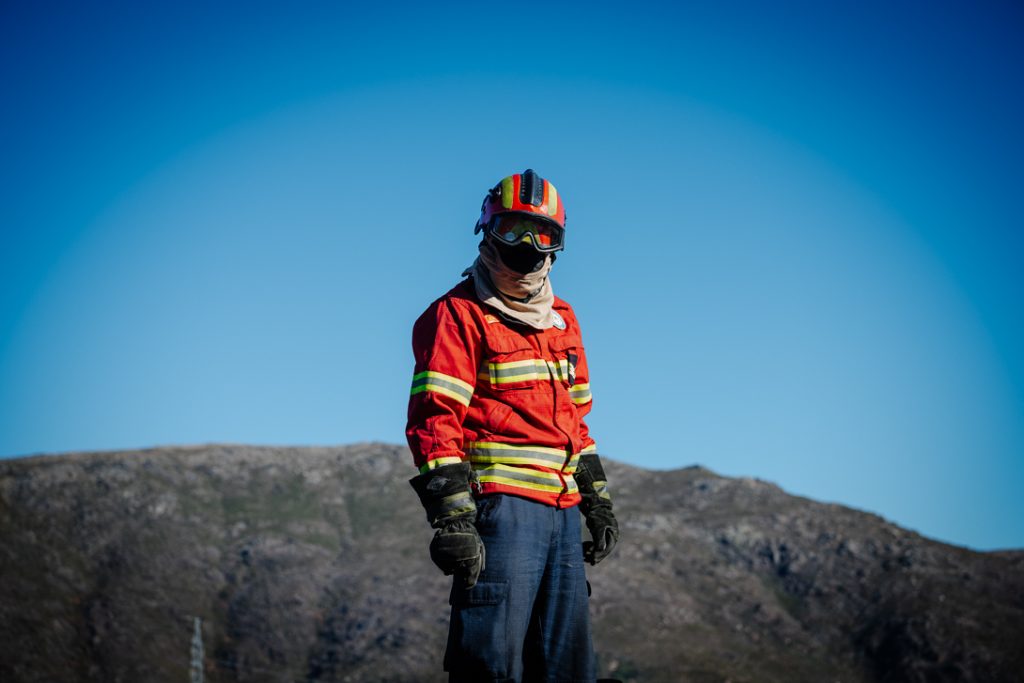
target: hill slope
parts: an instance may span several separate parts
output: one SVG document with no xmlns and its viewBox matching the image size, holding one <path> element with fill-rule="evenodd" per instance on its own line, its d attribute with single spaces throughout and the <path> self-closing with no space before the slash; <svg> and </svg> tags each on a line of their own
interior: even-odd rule
<svg viewBox="0 0 1024 683">
<path fill-rule="evenodd" d="M 7 681 L 187 681 L 193 616 L 203 617 L 207 681 L 439 681 L 447 618 L 447 581 L 430 563 L 425 549 L 431 534 L 407 480 L 414 472 L 406 448 L 364 443 L 340 448 L 277 448 L 221 445 L 37 457 L 0 462 L 0 679 Z M 794 497 L 765 482 L 720 477 L 702 468 L 649 472 L 612 462 L 608 466 L 624 540 L 611 558 L 590 571 L 596 644 L 602 670 L 629 681 L 1012 681 L 1024 670 L 1024 552 L 980 553 L 935 542 L 862 512 Z"/>
</svg>

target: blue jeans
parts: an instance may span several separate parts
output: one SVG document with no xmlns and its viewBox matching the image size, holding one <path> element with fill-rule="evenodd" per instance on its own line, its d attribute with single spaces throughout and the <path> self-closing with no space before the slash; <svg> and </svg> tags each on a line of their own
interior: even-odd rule
<svg viewBox="0 0 1024 683">
<path fill-rule="evenodd" d="M 452 606 L 451 623 L 444 663 L 453 683 L 492 681 L 523 683 L 593 683 L 596 675 L 590 628 L 588 595 L 581 547 L 580 512 L 575 508 L 561 510 L 512 495 L 494 494 L 478 500 L 477 527 L 486 549 L 486 565 L 475 587 L 467 590 L 454 583 L 450 600 Z"/>
</svg>

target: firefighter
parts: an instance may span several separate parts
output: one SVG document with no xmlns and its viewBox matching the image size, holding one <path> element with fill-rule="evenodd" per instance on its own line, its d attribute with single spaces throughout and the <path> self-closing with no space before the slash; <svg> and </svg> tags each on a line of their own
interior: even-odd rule
<svg viewBox="0 0 1024 683">
<path fill-rule="evenodd" d="M 462 274 L 467 278 L 431 304 L 413 326 L 413 347 L 415 362 L 406 433 L 419 475 L 410 480 L 436 532 L 430 544 L 430 557 L 446 575 L 453 575 L 451 621 L 444 666 L 452 681 L 594 681 L 595 673 L 584 562 L 597 564 L 611 552 L 620 536 L 597 447 L 584 420 L 592 405 L 588 367 L 577 318 L 569 304 L 554 295 L 549 274 L 565 238 L 565 207 L 554 186 L 531 170 L 504 178 L 486 195 L 475 231 L 483 234 L 476 262 Z M 593 539 L 581 544 L 580 513 Z"/>
</svg>

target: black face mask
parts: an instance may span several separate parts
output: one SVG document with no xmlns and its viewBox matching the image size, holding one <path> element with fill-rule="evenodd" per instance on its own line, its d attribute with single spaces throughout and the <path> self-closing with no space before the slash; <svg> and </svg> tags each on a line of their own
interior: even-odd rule
<svg viewBox="0 0 1024 683">
<path fill-rule="evenodd" d="M 504 245 L 495 241 L 495 245 L 501 260 L 506 266 L 519 273 L 526 274 L 539 270 L 544 264 L 546 254 L 538 251 L 530 244 L 524 243 L 513 246 Z"/>
</svg>

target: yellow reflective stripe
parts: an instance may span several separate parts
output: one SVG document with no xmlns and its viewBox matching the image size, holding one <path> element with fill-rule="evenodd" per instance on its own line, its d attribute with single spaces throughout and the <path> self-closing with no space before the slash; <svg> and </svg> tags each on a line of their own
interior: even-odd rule
<svg viewBox="0 0 1024 683">
<path fill-rule="evenodd" d="M 434 371 L 424 371 L 414 375 L 410 396 L 426 391 L 438 393 L 449 397 L 468 407 L 474 391 L 474 387 L 458 378 Z"/>
<path fill-rule="evenodd" d="M 506 479 L 500 476 L 484 475 L 480 475 L 479 480 L 483 483 L 491 483 L 502 484 L 519 488 L 541 491 L 545 492 L 562 493 L 562 486 L 549 486 L 533 484 L 528 484 L 515 480 Z"/>
<path fill-rule="evenodd" d="M 570 397 L 574 403 L 579 404 L 587 403 L 592 400 L 592 396 L 589 383 L 574 385 L 570 390 Z"/>
<path fill-rule="evenodd" d="M 537 381 L 550 378 L 550 370 L 547 362 L 539 359 L 529 359 L 504 363 L 487 363 L 488 375 L 482 379 L 487 379 L 496 384 L 527 381 Z"/>
<path fill-rule="evenodd" d="M 559 493 L 569 489 L 569 482 L 574 481 L 571 477 L 566 477 L 564 486 L 562 479 L 557 474 L 495 464 L 488 467 L 476 470 L 477 476 L 481 483 L 496 483 L 539 491 Z"/>
<path fill-rule="evenodd" d="M 547 367 L 546 361 L 539 359 L 527 359 L 525 360 L 515 361 L 503 363 L 488 363 L 489 367 L 498 370 L 506 370 L 540 365 L 541 366 Z"/>
<path fill-rule="evenodd" d="M 501 185 L 501 196 L 502 204 L 505 209 L 509 209 L 512 207 L 514 199 L 514 189 L 513 176 L 509 176 L 502 180 Z"/>
<path fill-rule="evenodd" d="M 548 369 L 548 365 L 546 361 L 539 359 L 529 359 L 525 360 L 503 363 L 488 363 L 488 368 L 495 374 L 500 376 L 513 374 L 526 368 L 537 370 L 542 369 L 546 371 Z"/>
<path fill-rule="evenodd" d="M 596 444 L 592 444 L 594 445 L 588 446 L 586 447 L 581 450 L 580 455 L 581 455 L 585 453 L 596 452 L 597 450 Z"/>
<path fill-rule="evenodd" d="M 547 182 L 548 192 L 548 197 L 546 210 L 549 216 L 555 216 L 558 210 L 558 195 L 555 186 L 549 182 Z"/>
<path fill-rule="evenodd" d="M 470 402 L 466 397 L 454 391 L 442 386 L 429 383 L 421 386 L 415 387 L 410 391 L 412 395 L 427 391 L 444 395 L 455 400 L 463 405 L 468 406 Z"/>
<path fill-rule="evenodd" d="M 414 383 L 419 380 L 426 378 L 441 380 L 453 384 L 457 387 L 461 388 L 470 394 L 473 394 L 474 386 L 456 377 L 444 374 L 439 372 L 427 370 L 414 375 L 413 379 Z"/>
<path fill-rule="evenodd" d="M 489 376 L 495 384 L 502 384 L 526 381 L 538 381 L 548 379 L 549 375 L 547 372 L 534 371 L 530 372 L 522 372 L 518 374 L 503 376 Z"/>
<path fill-rule="evenodd" d="M 558 379 L 568 381 L 569 377 L 569 361 L 563 358 L 557 361 L 553 360 L 548 361 L 548 365 L 551 369 L 551 374 L 558 378 Z"/>
<path fill-rule="evenodd" d="M 439 520 L 446 517 L 468 514 L 476 511 L 475 502 L 470 492 L 468 491 L 461 491 L 443 498 L 440 504 L 435 508 L 436 516 Z"/>
<path fill-rule="evenodd" d="M 448 457 L 443 457 L 429 460 L 419 468 L 420 473 L 426 473 L 433 469 L 447 465 L 462 463 L 462 458 L 455 456 L 450 456 Z"/>
<path fill-rule="evenodd" d="M 471 462 L 484 464 L 501 463 L 515 465 L 530 465 L 548 468 L 561 471 L 567 464 L 568 459 L 570 464 L 572 460 L 567 450 L 538 446 L 514 446 L 489 442 L 469 442 L 466 446 L 466 454 Z"/>
<path fill-rule="evenodd" d="M 477 378 L 489 380 L 497 384 L 522 381 L 532 381 L 546 379 L 553 376 L 558 379 L 568 381 L 571 375 L 571 367 L 568 360 L 548 361 L 540 359 L 529 359 L 502 363 L 487 363 L 487 373 L 481 371 Z"/>
<path fill-rule="evenodd" d="M 575 473 L 578 467 L 579 458 L 579 454 L 575 454 L 570 460 L 567 466 L 563 470 L 564 473 L 571 474 Z"/>
<path fill-rule="evenodd" d="M 577 469 L 581 453 L 596 451 L 596 445 L 585 448 L 579 453 L 569 455 L 569 450 L 542 446 L 525 446 L 511 445 L 492 442 L 468 442 L 465 447 L 466 457 L 475 465 L 504 465 L 541 467 L 547 470 L 559 471 L 563 474 L 573 474 Z"/>
<path fill-rule="evenodd" d="M 482 449 L 512 451 L 524 451 L 541 452 L 554 455 L 558 455 L 564 458 L 568 453 L 567 449 L 551 447 L 528 445 L 524 446 L 484 441 L 473 441 L 466 444 L 466 449 Z"/>
</svg>

